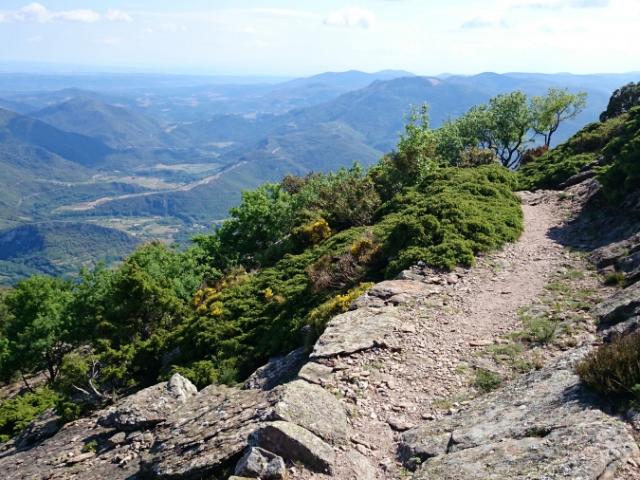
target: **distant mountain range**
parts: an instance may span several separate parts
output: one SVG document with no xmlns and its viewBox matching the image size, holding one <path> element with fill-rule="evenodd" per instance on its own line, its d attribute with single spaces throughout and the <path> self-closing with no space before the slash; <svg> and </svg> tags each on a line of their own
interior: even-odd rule
<svg viewBox="0 0 640 480">
<path fill-rule="evenodd" d="M 242 191 L 268 181 L 279 181 L 284 175 L 333 170 L 357 161 L 367 166 L 394 147 L 411 109 L 428 102 L 433 127 L 498 94 L 519 89 L 536 96 L 555 86 L 588 92 L 588 108 L 575 120 L 562 126 L 555 140 L 565 139 L 583 125 L 597 119 L 614 88 L 640 78 L 639 74 L 589 75 L 512 73 L 503 75 L 488 73 L 472 76 L 421 77 L 400 70 L 371 73 L 351 71 L 324 74 L 279 83 L 227 84 L 196 77 L 178 81 L 175 77 L 115 76 L 109 83 L 96 76 L 59 77 L 49 76 L 27 80 L 18 89 L 16 76 L 0 76 L 0 236 L 20 239 L 13 234 L 30 225 L 56 225 L 45 229 L 49 237 L 61 239 L 74 229 L 92 245 L 101 245 L 97 238 L 127 235 L 129 240 L 115 242 L 123 254 L 137 242 L 151 239 L 182 240 L 224 218 L 229 208 L 238 202 Z M 26 271 L 69 272 L 72 268 L 63 266 L 74 255 L 53 258 L 51 248 L 42 248 L 39 261 L 35 242 L 27 260 L 24 254 L 1 260 L 0 271 L 6 279 L 16 279 L 21 266 L 29 265 Z M 92 260 L 107 257 L 112 260 L 119 256 L 106 246 L 93 249 Z M 81 240 L 74 240 L 68 250 L 81 249 Z"/>
</svg>

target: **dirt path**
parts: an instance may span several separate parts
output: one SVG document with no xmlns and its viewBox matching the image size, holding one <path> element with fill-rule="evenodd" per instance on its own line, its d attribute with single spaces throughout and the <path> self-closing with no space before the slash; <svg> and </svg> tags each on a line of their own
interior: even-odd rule
<svg viewBox="0 0 640 480">
<path fill-rule="evenodd" d="M 325 386 L 341 398 L 351 418 L 353 447 L 369 460 L 379 479 L 406 478 L 407 473 L 396 460 L 397 438 L 401 431 L 453 412 L 477 393 L 470 384 L 472 369 L 468 365 L 477 365 L 478 353 L 494 343 L 502 342 L 505 334 L 522 327 L 517 310 L 532 303 L 543 291 L 551 276 L 568 261 L 569 255 L 563 248 L 548 236 L 549 229 L 563 221 L 556 194 L 523 195 L 525 230 L 519 241 L 480 259 L 476 267 L 445 276 L 425 277 L 419 281 L 395 280 L 384 284 L 402 291 L 404 297 L 400 305 L 382 307 L 401 315 L 404 324 L 393 336 L 398 349 L 379 348 L 326 360 L 326 364 L 333 367 L 334 373 Z M 346 469 L 337 476 L 345 479 L 359 476 L 351 469 Z"/>
</svg>

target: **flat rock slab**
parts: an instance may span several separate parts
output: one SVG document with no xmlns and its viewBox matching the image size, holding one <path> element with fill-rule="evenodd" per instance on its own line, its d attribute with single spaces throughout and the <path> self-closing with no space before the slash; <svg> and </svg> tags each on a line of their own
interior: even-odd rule
<svg viewBox="0 0 640 480">
<path fill-rule="evenodd" d="M 323 334 L 317 341 L 310 358 L 317 359 L 345 355 L 373 348 L 377 346 L 396 347 L 394 339 L 394 331 L 401 326 L 402 320 L 396 315 L 389 311 L 373 311 L 367 308 L 363 308 L 344 313 L 333 318 L 328 324 Z"/>
<path fill-rule="evenodd" d="M 335 465 L 336 457 L 335 451 L 331 447 L 309 431 L 297 425 L 287 422 L 277 421 L 265 425 L 251 435 L 251 443 L 290 460 L 290 461 L 302 463 L 310 469 L 317 472 L 331 474 Z"/>
<path fill-rule="evenodd" d="M 298 377 L 308 382 L 323 386 L 331 382 L 332 378 L 333 368 L 316 362 L 307 362 L 301 369 L 298 374 Z"/>
<path fill-rule="evenodd" d="M 612 465 L 638 455 L 638 449 L 627 424 L 598 410 L 596 397 L 581 385 L 573 370 L 574 364 L 586 351 L 580 350 L 546 368 L 528 375 L 510 385 L 479 399 L 470 407 L 433 425 L 423 426 L 406 432 L 402 437 L 399 449 L 408 466 L 422 463 L 413 479 L 422 480 L 434 478 L 455 480 L 470 479 L 569 479 L 596 480 Z M 415 456 L 422 461 L 415 462 Z"/>
<path fill-rule="evenodd" d="M 256 370 L 244 383 L 244 388 L 249 389 L 253 389 L 270 390 L 281 384 L 294 378 L 308 357 L 306 348 L 299 348 L 286 355 L 273 358 L 265 365 Z"/>
<path fill-rule="evenodd" d="M 260 428 L 268 416 L 272 403 L 268 393 L 260 390 L 241 390 L 220 386 L 209 386 L 204 389 L 184 407 L 173 413 L 162 426 L 156 429 L 156 445 L 144 461 L 142 470 L 149 478 L 189 478 L 209 475 L 240 456 L 247 446 L 247 437 Z"/>
<path fill-rule="evenodd" d="M 367 293 L 368 296 L 375 297 L 385 300 L 389 300 L 400 295 L 423 298 L 441 291 L 439 287 L 430 286 L 420 281 L 408 280 L 388 280 L 379 283 L 372 287 Z"/>
<path fill-rule="evenodd" d="M 105 427 L 128 431 L 137 430 L 151 427 L 162 422 L 178 407 L 197 394 L 197 388 L 187 379 L 178 374 L 174 374 L 169 381 L 146 388 L 124 399 L 116 405 L 99 414 L 98 423 Z"/>
<path fill-rule="evenodd" d="M 344 409 L 336 397 L 320 386 L 301 380 L 297 380 L 279 388 L 277 394 L 278 400 L 274 407 L 274 418 L 294 423 L 312 432 L 331 444 L 345 444 L 347 437 L 347 418 Z"/>
</svg>

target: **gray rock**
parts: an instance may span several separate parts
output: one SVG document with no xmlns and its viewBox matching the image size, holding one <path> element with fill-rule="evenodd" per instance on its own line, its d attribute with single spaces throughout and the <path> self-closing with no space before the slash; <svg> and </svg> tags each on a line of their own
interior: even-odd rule
<svg viewBox="0 0 640 480">
<path fill-rule="evenodd" d="M 272 419 L 277 420 L 282 420 L 294 423 L 312 432 L 331 444 L 342 444 L 346 442 L 347 436 L 347 419 L 345 411 L 336 397 L 321 387 L 302 380 L 297 380 L 279 388 L 277 395 L 278 400 L 274 407 Z"/>
<path fill-rule="evenodd" d="M 593 170 L 587 170 L 574 175 L 558 186 L 558 189 L 563 190 L 569 187 L 579 184 L 588 179 L 593 178 L 597 175 L 597 172 Z"/>
<path fill-rule="evenodd" d="M 326 443 L 309 431 L 297 425 L 287 422 L 277 421 L 266 424 L 251 435 L 250 442 L 294 462 L 300 462 L 311 470 L 320 473 L 332 474 L 336 459 L 335 451 Z"/>
<path fill-rule="evenodd" d="M 259 447 L 250 447 L 243 457 L 239 461 L 236 466 L 234 474 L 241 477 L 259 478 L 265 480 L 281 480 L 287 478 L 286 467 L 284 461 L 281 457 Z"/>
<path fill-rule="evenodd" d="M 172 413 L 165 422 L 154 430 L 156 441 L 154 448 L 143 458 L 142 472 L 149 477 L 166 479 L 200 477 L 212 475 L 233 459 L 239 457 L 247 446 L 247 438 L 264 424 L 274 403 L 270 398 L 270 393 L 259 390 L 243 390 L 213 385 L 205 388 L 181 408 Z"/>
<path fill-rule="evenodd" d="M 430 426 L 422 426 L 410 430 L 403 434 L 398 448 L 398 453 L 401 460 L 406 466 L 412 469 L 416 467 L 416 461 L 422 461 L 446 453 L 451 439 L 451 434 L 446 432 L 439 432 Z"/>
<path fill-rule="evenodd" d="M 126 443 L 126 433 L 124 432 L 119 432 L 115 434 L 108 438 L 107 443 L 112 448 L 122 444 Z"/>
<path fill-rule="evenodd" d="M 615 335 L 630 333 L 638 328 L 640 313 L 640 281 L 630 286 L 619 291 L 611 297 L 598 305 L 592 312 L 600 319 L 600 328 L 605 339 L 612 339 Z"/>
<path fill-rule="evenodd" d="M 331 381 L 331 375 L 333 371 L 333 368 L 316 362 L 307 362 L 301 369 L 298 375 L 299 378 L 318 385 L 325 385 Z"/>
<path fill-rule="evenodd" d="M 600 269 L 610 266 L 617 266 L 628 256 L 635 253 L 640 250 L 640 234 L 636 234 L 624 240 L 618 242 L 614 242 L 599 248 L 590 253 L 588 257 L 590 261 L 596 265 Z"/>
<path fill-rule="evenodd" d="M 59 415 L 57 415 L 53 409 L 49 409 L 29 423 L 29 424 L 20 434 L 15 441 L 15 447 L 18 449 L 25 449 L 31 447 L 37 443 L 42 441 L 56 434 L 60 429 L 62 425 L 61 419 Z"/>
<path fill-rule="evenodd" d="M 396 314 L 382 311 L 373 311 L 369 309 L 358 309 L 334 317 L 328 324 L 324 332 L 317 342 L 310 356 L 311 360 L 349 354 L 373 348 L 377 346 L 396 348 L 397 346 L 393 338 L 394 330 L 401 324 L 401 320 Z"/>
<path fill-rule="evenodd" d="M 300 348 L 284 356 L 276 357 L 272 359 L 265 365 L 257 370 L 248 378 L 244 384 L 244 388 L 251 389 L 255 389 L 270 390 L 281 384 L 294 378 L 308 357 L 306 348 Z"/>
<path fill-rule="evenodd" d="M 105 427 L 128 431 L 138 430 L 151 427 L 164 421 L 179 406 L 198 393 L 196 387 L 187 379 L 178 374 L 174 374 L 169 381 L 144 389 L 139 392 L 124 399 L 114 406 L 107 409 L 99 414 L 98 423 Z"/>
<path fill-rule="evenodd" d="M 404 433 L 400 443 L 400 451 L 404 459 L 418 457 L 424 461 L 413 479 L 524 479 L 539 478 L 596 480 L 609 467 L 639 453 L 628 425 L 598 409 L 597 398 L 581 385 L 572 367 L 587 351 L 582 349 L 561 359 L 553 365 L 523 377 L 512 384 L 479 399 L 464 411 L 442 420 Z"/>
</svg>

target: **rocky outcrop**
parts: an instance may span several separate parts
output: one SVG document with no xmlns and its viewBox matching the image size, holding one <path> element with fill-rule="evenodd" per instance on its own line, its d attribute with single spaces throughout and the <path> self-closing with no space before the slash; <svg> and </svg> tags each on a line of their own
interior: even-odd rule
<svg viewBox="0 0 640 480">
<path fill-rule="evenodd" d="M 639 280 L 640 280 L 640 234 L 636 234 L 617 242 L 613 242 L 606 245 L 595 250 L 589 254 L 589 259 L 597 268 L 605 273 L 620 272 L 624 277 L 628 285 Z"/>
<path fill-rule="evenodd" d="M 46 411 L 30 423 L 20 434 L 15 440 L 15 447 L 18 449 L 26 449 L 52 436 L 59 431 L 62 425 L 62 421 L 59 415 L 56 414 L 53 409 L 52 409 Z"/>
<path fill-rule="evenodd" d="M 308 356 L 308 351 L 304 348 L 300 348 L 286 355 L 273 358 L 265 365 L 256 370 L 244 383 L 244 388 L 253 389 L 270 390 L 281 384 L 293 379 L 306 361 Z"/>
<path fill-rule="evenodd" d="M 126 398 L 115 406 L 106 410 L 98 419 L 98 423 L 104 427 L 133 431 L 151 427 L 165 421 L 170 414 L 179 406 L 183 404 L 197 393 L 196 387 L 188 380 L 180 375 L 174 374 L 169 381 L 148 388 Z"/>
<path fill-rule="evenodd" d="M 14 447 L 0 454 L 0 465 L 7 479 L 74 478 L 86 480 L 101 479 L 126 479 L 136 475 L 146 478 L 200 478 L 233 469 L 238 462 L 237 475 L 250 477 L 249 472 L 262 461 L 255 458 L 259 454 L 267 460 L 263 478 L 279 478 L 275 472 L 281 472 L 285 461 L 298 463 L 315 472 L 333 472 L 337 447 L 345 448 L 348 429 L 347 417 L 341 405 L 333 395 L 319 386 L 302 380 L 297 380 L 270 390 L 240 389 L 221 386 L 210 386 L 198 392 L 189 381 L 175 374 L 170 381 L 145 389 L 90 417 L 65 425 L 58 434 L 27 450 L 20 451 Z"/>
<path fill-rule="evenodd" d="M 440 350 L 440 343 L 459 333 L 461 317 L 447 316 L 453 299 L 470 295 L 472 286 L 462 272 L 439 273 L 419 265 L 402 273 L 400 279 L 382 282 L 354 302 L 351 310 L 331 320 L 309 357 L 304 349 L 274 359 L 254 373 L 241 388 L 213 385 L 199 391 L 181 375 L 139 392 L 94 415 L 65 425 L 59 432 L 35 426 L 22 449 L 8 445 L 0 454 L 0 466 L 6 479 L 193 479 L 197 478 L 276 479 L 340 478 L 346 480 L 370 480 L 401 477 L 399 461 L 413 471 L 414 479 L 602 479 L 620 463 L 639 453 L 626 423 L 600 410 L 598 400 L 581 386 L 572 366 L 585 351 L 580 350 L 495 392 L 451 409 L 446 417 L 415 409 L 416 403 L 430 391 L 414 389 L 412 398 L 407 395 L 408 380 L 419 383 L 421 377 L 429 377 L 429 388 L 444 383 L 443 369 L 457 367 L 449 361 L 453 351 L 483 345 L 477 337 L 477 320 L 464 341 Z M 618 326 L 636 311 L 640 291 L 631 286 L 604 303 L 596 310 L 611 326 Z M 504 286 L 498 287 L 499 297 L 481 296 L 498 302 L 511 294 Z M 427 345 L 432 351 L 429 356 L 422 355 Z M 408 357 L 410 351 L 419 351 L 419 355 Z"/>
<path fill-rule="evenodd" d="M 449 418 L 411 430 L 402 435 L 399 452 L 408 467 L 417 469 L 413 479 L 443 479 L 458 480 L 547 478 L 560 479 L 599 479 L 607 470 L 639 454 L 638 449 L 627 425 L 597 408 L 598 399 L 581 385 L 577 376 L 573 371 L 573 364 L 585 353 L 583 349 L 542 370 L 526 376 L 495 393 L 479 399 L 468 408 Z"/>
<path fill-rule="evenodd" d="M 640 326 L 640 282 L 637 282 L 632 285 L 619 291 L 611 297 L 600 304 L 599 304 L 594 313 L 600 318 L 599 330 L 606 341 L 610 341 L 617 336 L 629 334 L 637 330 Z"/>
</svg>

